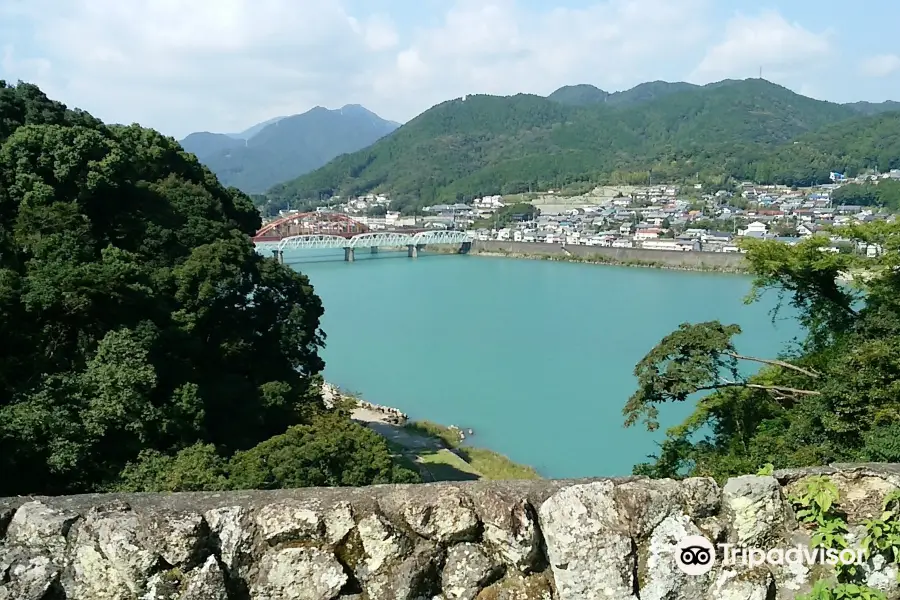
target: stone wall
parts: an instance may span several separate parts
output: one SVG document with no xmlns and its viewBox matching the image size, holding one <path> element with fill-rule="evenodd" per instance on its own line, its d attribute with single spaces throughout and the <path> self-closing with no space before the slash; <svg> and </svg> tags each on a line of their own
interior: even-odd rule
<svg viewBox="0 0 900 600">
<path fill-rule="evenodd" d="M 783 494 L 809 474 L 828 473 L 839 489 L 853 537 L 862 520 L 878 513 L 883 496 L 900 485 L 900 465 L 845 465 L 827 468 L 734 478 L 720 488 L 712 479 L 652 480 L 633 478 L 567 481 L 478 482 L 342 489 L 312 489 L 210 493 L 106 495 L 7 498 L 0 501 L 0 600 L 224 600 L 229 599 L 288 600 L 434 600 L 594 600 L 607 598 L 618 600 L 758 600 L 791 599 L 831 572 L 819 569 L 714 567 L 706 576 L 687 576 L 677 568 L 673 553 L 679 540 L 688 535 L 766 548 L 809 542 L 809 531 L 798 527 Z M 897 597 L 898 585 L 894 566 L 868 562 L 864 572 L 869 583 Z"/>
<path fill-rule="evenodd" d="M 602 260 L 625 264 L 639 261 L 674 268 L 732 271 L 745 269 L 745 257 L 739 253 L 654 250 L 648 250 L 633 248 L 616 248 L 580 245 L 566 245 L 565 249 L 558 244 L 493 241 L 474 241 L 471 253 L 498 253 L 527 256 L 567 256 L 567 252 L 571 255 L 586 258 L 598 257 Z"/>
</svg>

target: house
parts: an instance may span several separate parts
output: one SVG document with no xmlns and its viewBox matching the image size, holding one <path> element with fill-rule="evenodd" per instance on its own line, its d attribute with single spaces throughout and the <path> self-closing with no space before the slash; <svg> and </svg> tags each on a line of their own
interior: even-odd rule
<svg viewBox="0 0 900 600">
<path fill-rule="evenodd" d="M 513 241 L 518 242 L 519 242 L 523 241 L 524 235 L 522 231 L 517 229 L 513 233 Z"/>
<path fill-rule="evenodd" d="M 760 221 L 754 221 L 747 226 L 743 233 L 745 236 L 747 233 L 756 234 L 765 234 L 767 231 L 767 225 Z"/>
<path fill-rule="evenodd" d="M 630 234 L 632 229 L 632 225 L 630 223 L 626 223 L 621 225 L 619 229 L 619 233 L 622 235 L 628 235 Z"/>
<path fill-rule="evenodd" d="M 712 242 L 727 243 L 731 242 L 734 236 L 730 233 L 726 232 L 713 231 L 709 231 L 701 236 L 701 240 L 704 244 Z"/>
<path fill-rule="evenodd" d="M 635 232 L 634 237 L 635 241 L 647 240 L 654 239 L 658 239 L 661 230 L 657 228 L 647 228 L 643 229 L 639 229 Z"/>
<path fill-rule="evenodd" d="M 808 237 L 815 234 L 820 228 L 813 224 L 809 223 L 802 223 L 797 227 L 797 231 L 800 236 L 804 237 Z"/>
<path fill-rule="evenodd" d="M 616 248 L 630 248 L 634 246 L 631 240 L 626 238 L 620 238 L 612 241 L 611 247 Z"/>
</svg>

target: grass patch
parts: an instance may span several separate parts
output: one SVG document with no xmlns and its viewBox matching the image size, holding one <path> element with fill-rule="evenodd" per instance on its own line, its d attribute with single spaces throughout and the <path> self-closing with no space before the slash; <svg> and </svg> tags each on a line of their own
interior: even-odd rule
<svg viewBox="0 0 900 600">
<path fill-rule="evenodd" d="M 409 422 L 404 425 L 404 429 L 417 434 L 442 440 L 449 448 L 454 448 L 458 447 L 461 441 L 458 434 L 453 430 L 442 425 L 425 420 L 421 421 Z"/>
<path fill-rule="evenodd" d="M 465 457 L 469 465 L 481 474 L 485 479 L 494 480 L 542 479 L 536 470 L 529 466 L 516 463 L 507 457 L 491 450 L 480 448 L 466 447 L 458 449 Z"/>
<path fill-rule="evenodd" d="M 462 445 L 458 432 L 448 427 L 428 421 L 407 422 L 404 428 L 417 434 L 441 440 L 450 450 L 419 454 L 418 462 L 428 465 L 441 465 L 465 473 L 472 473 L 489 480 L 530 479 L 541 479 L 540 475 L 532 467 L 518 464 L 502 454 L 486 449 Z M 428 466 L 430 471 L 437 467 Z M 435 476 L 440 474 L 435 472 Z"/>
</svg>

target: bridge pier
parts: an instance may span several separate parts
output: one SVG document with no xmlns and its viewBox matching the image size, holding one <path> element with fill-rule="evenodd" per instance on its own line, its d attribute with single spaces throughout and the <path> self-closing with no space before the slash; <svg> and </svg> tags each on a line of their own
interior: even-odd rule
<svg viewBox="0 0 900 600">
<path fill-rule="evenodd" d="M 283 250 L 277 249 L 272 249 L 273 257 L 278 263 L 282 264 L 284 263 L 283 254 Z"/>
<path fill-rule="evenodd" d="M 370 246 L 370 253 L 373 254 L 377 254 L 379 250 L 380 249 L 376 246 L 372 246 L 371 248 Z"/>
<path fill-rule="evenodd" d="M 467 241 L 462 243 L 461 248 L 460 246 L 459 254 L 468 254 L 471 250 L 472 246 L 472 242 L 471 241 Z"/>
<path fill-rule="evenodd" d="M 417 245 L 411 244 L 407 246 L 408 250 L 408 257 L 413 258 L 417 258 L 418 253 L 418 249 Z"/>
<path fill-rule="evenodd" d="M 347 262 L 353 262 L 355 259 L 354 247 L 344 247 L 344 256 L 345 256 L 344 260 Z"/>
</svg>

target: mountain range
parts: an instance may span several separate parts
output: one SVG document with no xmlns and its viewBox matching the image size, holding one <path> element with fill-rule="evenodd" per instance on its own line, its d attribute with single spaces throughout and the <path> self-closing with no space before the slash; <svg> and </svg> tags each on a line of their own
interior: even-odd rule
<svg viewBox="0 0 900 600">
<path fill-rule="evenodd" d="M 655 181 L 725 181 L 732 178 L 801 185 L 828 180 L 831 170 L 852 172 L 866 168 L 900 168 L 900 102 L 841 104 L 809 98 L 762 79 L 727 80 L 704 86 L 681 83 L 651 82 L 612 95 L 589 85 L 567 86 L 546 97 L 525 94 L 503 97 L 476 94 L 447 101 L 431 108 L 367 148 L 336 158 L 321 168 L 271 188 L 267 195 L 273 203 L 300 205 L 336 194 L 388 191 L 395 197 L 395 206 L 408 211 L 435 201 L 470 198 L 478 195 L 590 186 L 599 183 L 645 183 L 651 170 Z"/>
<path fill-rule="evenodd" d="M 224 185 L 236 187 L 249 194 L 261 193 L 277 183 L 295 178 L 324 165 L 337 156 L 366 147 L 395 130 L 400 124 L 383 119 L 360 105 L 348 105 L 335 110 L 316 107 L 302 114 L 271 119 L 253 126 L 238 134 L 198 132 L 189 135 L 179 142 L 188 151 L 193 153 L 216 174 Z"/>
</svg>

